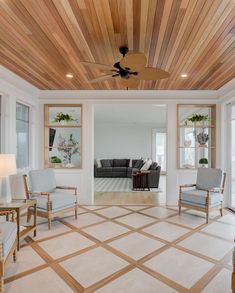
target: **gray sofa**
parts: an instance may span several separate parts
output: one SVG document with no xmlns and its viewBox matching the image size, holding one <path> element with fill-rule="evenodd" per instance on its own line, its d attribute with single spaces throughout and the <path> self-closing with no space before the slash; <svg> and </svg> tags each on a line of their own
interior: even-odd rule
<svg viewBox="0 0 235 293">
<path fill-rule="evenodd" d="M 97 161 L 95 159 L 94 170 L 94 176 L 97 178 L 131 178 L 133 173 L 139 171 L 144 164 L 144 161 L 140 159 L 131 160 L 131 165 L 130 163 L 130 159 L 104 159 L 102 160 L 101 161 L 101 167 L 98 167 Z M 150 173 L 148 174 L 148 178 L 149 188 L 158 188 L 161 168 L 156 162 L 152 163 L 152 164 L 149 169 Z"/>
</svg>

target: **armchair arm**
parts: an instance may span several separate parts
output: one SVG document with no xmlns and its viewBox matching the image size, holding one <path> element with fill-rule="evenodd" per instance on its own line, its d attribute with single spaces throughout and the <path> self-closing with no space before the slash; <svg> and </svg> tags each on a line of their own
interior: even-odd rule
<svg viewBox="0 0 235 293">
<path fill-rule="evenodd" d="M 194 187 L 197 185 L 195 184 L 186 184 L 184 185 L 180 185 L 180 188 L 185 188 Z"/>
<path fill-rule="evenodd" d="M 77 187 L 65 186 L 56 186 L 56 189 L 68 190 L 72 190 L 76 193 L 74 194 L 77 194 Z"/>
<path fill-rule="evenodd" d="M 219 192 L 223 193 L 223 188 L 217 187 L 218 188 L 213 188 L 206 191 L 211 192 L 216 192 L 214 193 L 218 192 L 219 194 Z"/>
</svg>

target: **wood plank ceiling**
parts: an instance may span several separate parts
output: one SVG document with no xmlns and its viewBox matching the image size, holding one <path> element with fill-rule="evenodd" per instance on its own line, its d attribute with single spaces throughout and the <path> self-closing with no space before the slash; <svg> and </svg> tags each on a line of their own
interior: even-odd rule
<svg viewBox="0 0 235 293">
<path fill-rule="evenodd" d="M 158 67 L 171 73 L 170 78 L 159 81 L 142 81 L 138 89 L 218 89 L 230 80 L 235 77 L 235 0 L 230 0 L 0 0 L 0 64 L 9 69 L 40 89 L 123 89 L 118 79 L 92 84 L 88 81 L 104 73 L 96 69 L 85 68 L 79 61 L 88 61 L 112 65 L 122 58 L 118 49 L 122 45 L 128 45 L 130 50 L 144 52 L 148 60 L 148 66 Z M 64 76 L 68 73 L 72 73 L 75 78 L 69 79 Z M 188 74 L 187 78 L 180 77 L 183 73 Z"/>
</svg>

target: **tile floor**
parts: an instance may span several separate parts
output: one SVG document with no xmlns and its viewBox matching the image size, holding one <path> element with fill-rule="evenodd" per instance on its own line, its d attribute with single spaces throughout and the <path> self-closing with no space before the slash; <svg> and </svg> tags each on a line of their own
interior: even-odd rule
<svg viewBox="0 0 235 293">
<path fill-rule="evenodd" d="M 215 216 L 207 226 L 204 218 L 200 214 L 190 211 L 184 211 L 181 216 L 177 216 L 177 210 L 162 207 L 125 205 L 126 206 L 80 206 L 79 210 L 78 221 L 70 214 L 53 222 L 51 231 L 47 231 L 47 223 L 39 221 L 37 238 L 27 237 L 18 255 L 18 263 L 9 263 L 5 276 L 5 292 L 10 293 L 42 293 L 64 293 L 75 292 L 122 293 L 188 292 L 221 293 L 231 292 L 230 287 L 232 264 L 233 239 L 235 235 L 235 215 L 226 210 L 224 217 Z"/>
</svg>

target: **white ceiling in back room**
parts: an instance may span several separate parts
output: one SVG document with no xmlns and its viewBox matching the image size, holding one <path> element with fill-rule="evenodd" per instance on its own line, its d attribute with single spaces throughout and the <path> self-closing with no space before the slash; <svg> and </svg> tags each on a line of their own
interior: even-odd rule
<svg viewBox="0 0 235 293">
<path fill-rule="evenodd" d="M 103 104 L 95 105 L 94 118 L 95 122 L 102 123 L 124 123 L 139 124 L 143 124 L 155 126 L 160 127 L 166 127 L 166 105 L 160 104 Z"/>
</svg>

